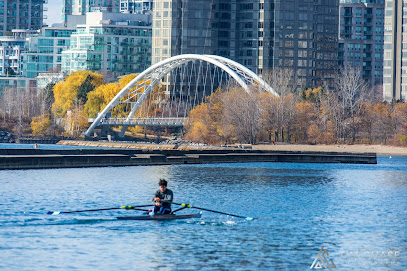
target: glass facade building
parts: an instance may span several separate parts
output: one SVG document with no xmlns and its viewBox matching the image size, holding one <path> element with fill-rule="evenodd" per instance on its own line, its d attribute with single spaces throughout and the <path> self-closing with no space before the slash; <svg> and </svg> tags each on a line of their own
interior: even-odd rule
<svg viewBox="0 0 407 271">
<path fill-rule="evenodd" d="M 191 53 L 202 54 L 213 54 L 227 57 L 244 65 L 253 71 L 260 74 L 267 70 L 277 68 L 289 68 L 294 70 L 297 76 L 298 85 L 304 87 L 321 86 L 321 81 L 337 70 L 338 64 L 338 42 L 339 0 L 258 0 L 254 1 L 234 0 L 215 0 L 211 1 L 199 0 L 158 0 L 154 2 L 153 21 L 153 64 L 174 55 Z"/>
<path fill-rule="evenodd" d="M 62 71 L 66 73 L 79 70 L 106 71 L 112 72 L 113 76 L 119 76 L 131 73 L 138 73 L 143 71 L 151 65 L 151 15 L 132 14 L 93 12 L 86 14 L 86 25 L 78 25 L 75 32 L 71 36 L 69 49 L 62 52 Z"/>
<path fill-rule="evenodd" d="M 385 101 L 392 102 L 406 100 L 407 90 L 407 8 L 407 2 L 400 0 L 386 0 L 385 7 L 384 45 L 383 68 L 383 97 Z"/>
<path fill-rule="evenodd" d="M 88 12 L 102 11 L 113 12 L 120 12 L 120 0 L 63 0 L 63 19 L 66 23 L 68 15 L 84 15 Z"/>
<path fill-rule="evenodd" d="M 13 30 L 13 36 L 0 36 L 0 76 L 21 76 L 22 70 L 21 64 L 22 62 L 22 55 L 25 50 L 25 42 L 27 34 L 35 31 Z"/>
<path fill-rule="evenodd" d="M 14 29 L 37 30 L 41 28 L 43 24 L 44 15 L 43 12 L 43 5 L 46 0 L 0 0 L 0 36 L 4 36 L 6 32 L 10 32 Z"/>
<path fill-rule="evenodd" d="M 120 12 L 126 13 L 143 14 L 151 14 L 153 7 L 153 0 L 120 0 Z"/>
<path fill-rule="evenodd" d="M 53 27 L 47 27 L 42 29 L 40 34 L 32 35 L 27 42 L 27 49 L 23 56 L 24 76 L 31 78 L 35 78 L 41 73 L 45 73 L 51 70 L 56 71 L 61 71 L 62 59 L 62 51 L 70 46 L 70 36 L 76 29 L 72 29 Z"/>
<path fill-rule="evenodd" d="M 338 62 L 340 66 L 352 65 L 354 67 L 361 67 L 363 71 L 363 76 L 369 81 L 371 85 L 381 85 L 383 82 L 383 48 L 384 26 L 384 0 L 340 0 L 340 32 Z"/>
</svg>

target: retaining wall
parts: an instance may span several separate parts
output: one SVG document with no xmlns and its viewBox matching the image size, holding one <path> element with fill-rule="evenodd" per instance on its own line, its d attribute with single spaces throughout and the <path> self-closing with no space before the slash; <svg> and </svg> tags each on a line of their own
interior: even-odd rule
<svg viewBox="0 0 407 271">
<path fill-rule="evenodd" d="M 196 150 L 135 150 L 113 149 L 75 149 L 71 150 L 25 149 L 0 149 L 0 169 L 31 169 L 54 168 L 93 167 L 118 166 L 160 165 L 183 164 L 229 163 L 264 162 L 283 162 L 306 163 L 344 163 L 377 164 L 377 157 L 375 153 L 300 152 L 280 151 L 272 151 L 232 150 L 228 151 L 220 150 L 208 150 L 204 151 Z"/>
</svg>

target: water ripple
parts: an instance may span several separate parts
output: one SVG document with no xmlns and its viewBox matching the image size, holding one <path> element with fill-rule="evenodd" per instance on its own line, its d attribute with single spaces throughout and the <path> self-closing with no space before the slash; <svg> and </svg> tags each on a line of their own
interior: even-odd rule
<svg viewBox="0 0 407 271">
<path fill-rule="evenodd" d="M 164 270 L 308 270 L 322 246 L 329 252 L 329 257 L 340 270 L 405 270 L 407 265 L 406 257 L 407 237 L 407 157 L 379 157 L 379 165 L 303 164 L 267 163 L 98 168 L 3 171 L 0 176 L 0 270 Z M 169 186 L 175 193 L 175 201 L 225 212 L 259 218 L 251 221 L 205 212 L 200 219 L 169 221 L 118 221 L 115 216 L 140 214 L 132 210 L 118 210 L 50 216 L 45 213 L 51 210 L 67 211 L 149 203 L 159 178 L 169 179 Z M 392 264 L 381 262 L 368 262 L 362 258 L 350 263 L 343 255 L 355 251 L 363 252 L 372 251 L 398 252 L 400 257 Z"/>
</svg>

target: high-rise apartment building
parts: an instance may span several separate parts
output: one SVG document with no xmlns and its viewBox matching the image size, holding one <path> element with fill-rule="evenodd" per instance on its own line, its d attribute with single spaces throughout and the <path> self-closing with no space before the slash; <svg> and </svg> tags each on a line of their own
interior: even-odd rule
<svg viewBox="0 0 407 271">
<path fill-rule="evenodd" d="M 6 32 L 10 32 L 14 29 L 39 30 L 42 26 L 44 17 L 43 12 L 43 6 L 44 0 L 0 0 L 0 36 L 6 35 Z"/>
<path fill-rule="evenodd" d="M 66 23 L 68 15 L 84 15 L 88 12 L 102 11 L 113 12 L 120 12 L 120 0 L 63 0 L 63 18 Z"/>
<path fill-rule="evenodd" d="M 386 0 L 385 5 L 385 16 L 384 39 L 383 82 L 383 96 L 384 100 L 391 102 L 406 100 L 407 92 L 407 13 L 406 15 L 407 7 L 407 2 L 400 0 Z"/>
<path fill-rule="evenodd" d="M 0 95 L 6 87 L 13 88 L 24 88 L 31 87 L 33 84 L 26 78 L 21 77 L 23 70 L 22 61 L 24 52 L 26 51 L 25 44 L 27 37 L 33 34 L 37 34 L 37 30 L 26 30 L 16 29 L 12 31 L 12 36 L 0 36 Z"/>
<path fill-rule="evenodd" d="M 37 30 L 12 30 L 12 36 L 0 36 L 0 76 L 16 76 L 21 75 L 22 71 L 21 63 L 23 52 L 26 50 L 25 45 L 26 38 L 28 35 L 37 33 Z"/>
<path fill-rule="evenodd" d="M 46 73 L 51 70 L 54 72 L 61 71 L 62 59 L 62 51 L 70 46 L 70 36 L 75 30 L 74 28 L 56 27 L 43 27 L 41 32 L 35 35 L 31 35 L 27 40 L 26 45 L 26 51 L 23 55 L 23 75 L 29 78 L 36 78 L 41 73 Z"/>
<path fill-rule="evenodd" d="M 149 14 L 152 12 L 153 6 L 153 0 L 120 0 L 120 12 L 126 13 L 143 14 Z"/>
<path fill-rule="evenodd" d="M 340 28 L 339 51 L 338 60 L 340 66 L 352 65 L 354 67 L 362 67 L 363 76 L 373 85 L 381 85 L 383 82 L 383 48 L 384 26 L 384 0 L 340 0 Z"/>
<path fill-rule="evenodd" d="M 70 42 L 70 47 L 62 52 L 62 72 L 68 73 L 79 70 L 106 71 L 110 71 L 115 77 L 132 73 L 139 73 L 148 68 L 151 64 L 151 15 L 98 12 L 90 12 L 86 14 L 86 24 L 76 25 L 76 31 L 71 35 Z"/>
<path fill-rule="evenodd" d="M 260 74 L 268 69 L 281 68 L 290 68 L 294 70 L 297 76 L 298 85 L 310 87 L 321 85 L 321 81 L 337 70 L 339 0 L 287 0 L 283 1 L 271 0 L 257 0 L 253 1 L 239 0 L 158 0 L 154 2 L 153 21 L 153 64 L 174 55 L 191 53 L 202 54 L 213 54 L 223 56 L 239 62 L 255 72 Z"/>
</svg>

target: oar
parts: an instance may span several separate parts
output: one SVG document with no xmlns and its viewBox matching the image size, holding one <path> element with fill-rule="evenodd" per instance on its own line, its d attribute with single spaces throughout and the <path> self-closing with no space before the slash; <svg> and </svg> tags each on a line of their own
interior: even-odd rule
<svg viewBox="0 0 407 271">
<path fill-rule="evenodd" d="M 86 210 L 68 211 L 53 211 L 55 212 L 50 211 L 46 214 L 53 215 L 63 214 L 70 213 L 77 213 L 84 212 L 103 211 L 107 210 L 124 209 L 130 209 L 141 210 L 136 208 L 141 207 L 145 207 L 152 206 L 152 204 L 148 204 L 150 205 L 144 205 L 130 206 L 114 207 L 110 208 L 94 209 Z"/>
<path fill-rule="evenodd" d="M 183 204 L 172 202 L 172 204 L 178 205 L 187 208 L 193 208 L 205 211 L 213 212 L 214 213 L 226 215 L 234 217 L 242 218 L 249 221 L 252 220 L 256 219 L 255 218 L 243 216 L 237 215 L 232 214 L 218 211 L 214 210 L 212 210 L 200 207 L 193 206 L 189 204 Z"/>
</svg>

